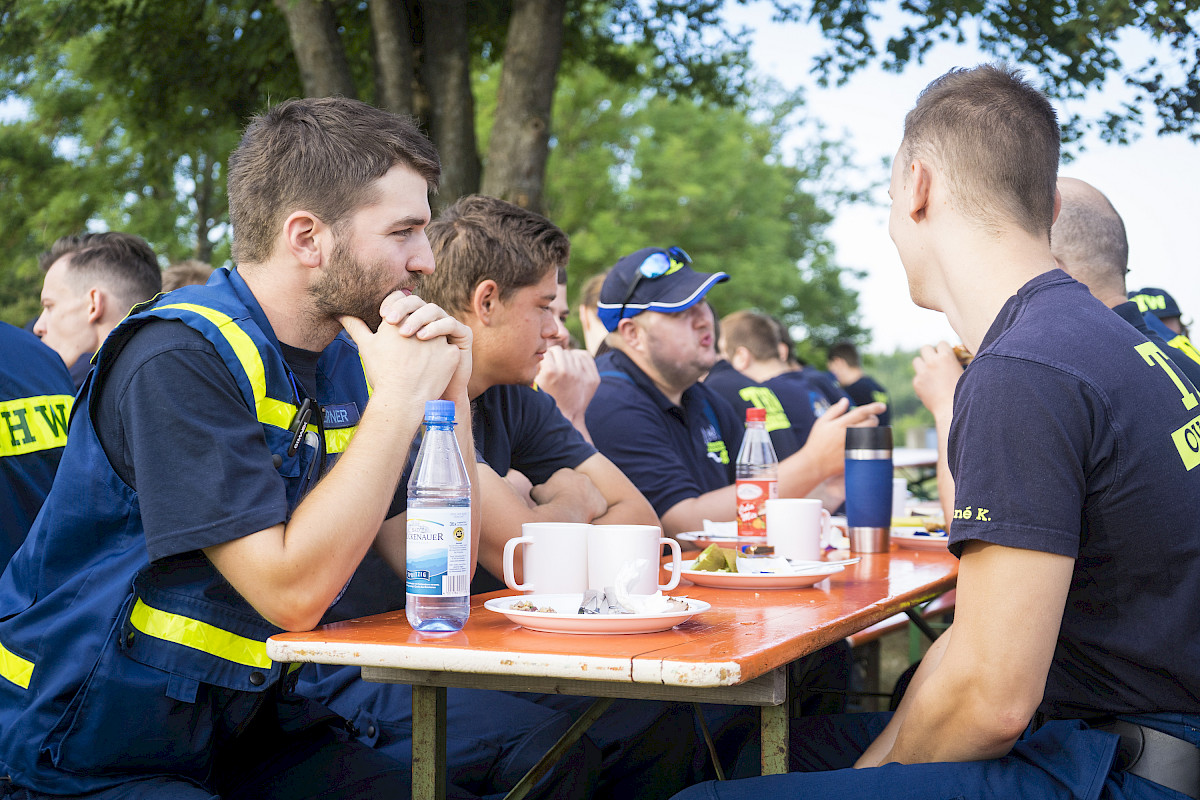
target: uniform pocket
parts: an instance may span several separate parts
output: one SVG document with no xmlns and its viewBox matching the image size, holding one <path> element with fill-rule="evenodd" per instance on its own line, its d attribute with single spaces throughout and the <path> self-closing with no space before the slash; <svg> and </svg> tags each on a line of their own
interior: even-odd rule
<svg viewBox="0 0 1200 800">
<path fill-rule="evenodd" d="M 215 704 L 211 687 L 133 660 L 121 646 L 120 640 L 134 597 L 130 597 L 112 629 L 96 663 L 49 735 L 45 747 L 56 768 L 82 774 L 160 771 L 202 778 L 207 773 L 213 749 Z"/>
</svg>

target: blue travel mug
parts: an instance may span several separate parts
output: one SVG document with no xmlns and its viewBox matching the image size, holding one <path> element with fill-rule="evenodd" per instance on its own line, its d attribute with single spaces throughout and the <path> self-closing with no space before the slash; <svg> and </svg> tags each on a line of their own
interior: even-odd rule
<svg viewBox="0 0 1200 800">
<path fill-rule="evenodd" d="M 880 426 L 867 428 L 847 428 L 846 433 L 845 456 L 845 500 L 848 534 L 851 551 L 867 553 L 887 552 L 890 545 L 893 475 L 892 453 L 893 443 L 891 426 Z"/>
</svg>

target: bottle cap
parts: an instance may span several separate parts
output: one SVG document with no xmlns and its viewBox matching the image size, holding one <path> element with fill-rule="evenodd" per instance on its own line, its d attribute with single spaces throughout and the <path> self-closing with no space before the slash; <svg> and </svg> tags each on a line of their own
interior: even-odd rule
<svg viewBox="0 0 1200 800">
<path fill-rule="evenodd" d="M 443 400 L 426 401 L 425 408 L 425 423 L 455 423 L 455 407 L 453 401 Z"/>
<path fill-rule="evenodd" d="M 746 410 L 746 422 L 765 422 L 766 418 L 766 409 L 753 407 Z"/>
<path fill-rule="evenodd" d="M 849 451 L 854 450 L 867 450 L 872 451 L 885 450 L 889 451 L 893 449 L 892 427 L 888 426 L 877 426 L 875 427 L 852 427 L 846 429 L 845 449 Z"/>
</svg>

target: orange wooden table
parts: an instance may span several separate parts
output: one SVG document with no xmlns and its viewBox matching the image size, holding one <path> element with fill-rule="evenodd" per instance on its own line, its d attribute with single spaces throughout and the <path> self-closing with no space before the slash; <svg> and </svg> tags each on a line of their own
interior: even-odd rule
<svg viewBox="0 0 1200 800">
<path fill-rule="evenodd" d="M 268 654 L 273 660 L 360 666 L 365 680 L 413 685 L 414 761 L 414 798 L 444 795 L 445 757 L 445 687 L 463 687 L 607 697 L 756 705 L 762 708 L 763 774 L 787 770 L 787 665 L 799 658 L 954 587 L 959 563 L 948 552 L 898 549 L 894 544 L 890 554 L 864 555 L 861 561 L 811 588 L 761 591 L 698 587 L 684 580 L 672 593 L 710 602 L 712 608 L 665 632 L 624 635 L 574 635 L 529 631 L 482 607 L 487 598 L 514 594 L 508 591 L 473 597 L 471 616 L 463 631 L 451 634 L 419 634 L 410 627 L 402 611 L 329 625 L 307 632 L 277 634 L 267 641 Z"/>
</svg>

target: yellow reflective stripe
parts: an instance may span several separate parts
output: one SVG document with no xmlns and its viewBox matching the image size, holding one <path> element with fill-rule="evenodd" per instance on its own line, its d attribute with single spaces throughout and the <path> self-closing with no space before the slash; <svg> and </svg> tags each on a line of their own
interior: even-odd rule
<svg viewBox="0 0 1200 800">
<path fill-rule="evenodd" d="M 47 395 L 15 399 L 0 403 L 0 457 L 21 455 L 64 446 L 67 440 L 67 427 L 70 412 L 74 399 L 71 395 Z"/>
<path fill-rule="evenodd" d="M 139 596 L 130 617 L 131 624 L 138 630 L 147 635 L 198 650 L 232 662 L 268 670 L 273 666 L 267 655 L 265 642 L 244 637 L 204 622 L 181 615 L 152 608 L 144 603 Z"/>
<path fill-rule="evenodd" d="M 344 452 L 357 429 L 357 425 L 351 427 L 336 429 L 327 429 L 325 432 L 325 448 L 327 453 L 332 454 L 339 454 Z M 308 429 L 316 432 L 315 426 L 309 425 Z"/>
<path fill-rule="evenodd" d="M 183 303 L 161 306 L 160 309 L 177 309 L 191 311 L 213 323 L 231 346 L 251 385 L 255 404 L 256 415 L 260 422 L 284 429 L 288 429 L 298 410 L 295 405 L 266 396 L 265 368 L 260 353 L 250 336 L 227 315 L 213 309 L 195 304 Z"/>
<path fill-rule="evenodd" d="M 167 305 L 159 308 L 187 310 L 197 314 L 213 323 L 229 343 L 242 366 L 251 385 L 256 407 L 256 417 L 262 423 L 286 430 L 290 429 L 298 412 L 296 405 L 266 395 L 265 369 L 259 350 L 250 337 L 228 316 L 205 306 L 183 303 Z M 326 452 L 331 454 L 344 452 L 356 430 L 356 426 L 348 428 L 325 431 L 325 442 Z M 369 397 L 373 391 L 367 378 L 364 364 L 363 373 Z M 316 425 L 309 425 L 307 429 L 315 433 L 319 432 Z"/>
<path fill-rule="evenodd" d="M 34 668 L 34 663 L 23 658 L 13 653 L 0 644 L 0 676 L 19 686 L 24 689 L 28 689 Z"/>
</svg>

